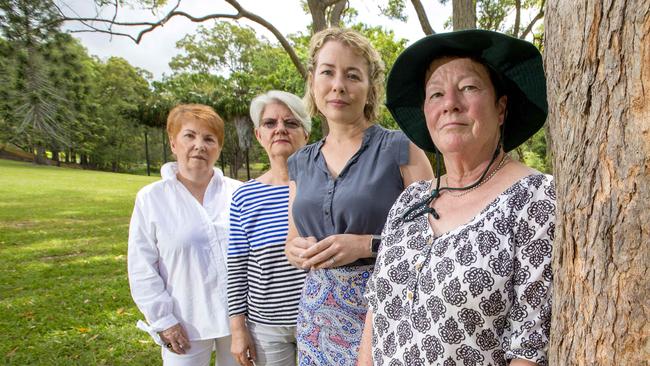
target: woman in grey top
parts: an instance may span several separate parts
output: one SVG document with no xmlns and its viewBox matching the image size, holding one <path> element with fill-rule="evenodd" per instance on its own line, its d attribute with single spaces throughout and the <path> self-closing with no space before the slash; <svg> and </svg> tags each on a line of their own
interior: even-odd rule
<svg viewBox="0 0 650 366">
<path fill-rule="evenodd" d="M 400 132 L 386 130 L 371 123 L 376 117 L 383 93 L 383 65 L 378 54 L 364 37 L 354 31 L 342 29 L 328 29 L 315 34 L 311 41 L 309 71 L 306 96 L 307 106 L 312 115 L 321 114 L 327 121 L 330 131 L 322 141 L 304 148 L 289 158 L 290 194 L 290 210 L 289 231 L 285 252 L 292 265 L 309 270 L 300 303 L 297 327 L 299 365 L 355 365 L 367 304 L 363 297 L 366 282 L 373 268 L 373 238 L 381 232 L 390 206 L 405 187 L 414 181 L 432 178 L 432 172 L 425 155 Z"/>
</svg>

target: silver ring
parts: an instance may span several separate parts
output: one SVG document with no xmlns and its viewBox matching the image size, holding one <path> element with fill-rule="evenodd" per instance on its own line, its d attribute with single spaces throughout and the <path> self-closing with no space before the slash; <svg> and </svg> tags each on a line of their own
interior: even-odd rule
<svg viewBox="0 0 650 366">
<path fill-rule="evenodd" d="M 330 261 L 330 266 L 333 266 L 335 264 L 335 260 L 334 257 L 331 257 L 329 263 Z"/>
</svg>

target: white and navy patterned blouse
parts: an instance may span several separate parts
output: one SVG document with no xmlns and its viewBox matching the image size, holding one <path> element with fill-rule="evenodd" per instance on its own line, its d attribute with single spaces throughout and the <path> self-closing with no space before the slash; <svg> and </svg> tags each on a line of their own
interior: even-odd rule
<svg viewBox="0 0 650 366">
<path fill-rule="evenodd" d="M 438 365 L 447 366 L 507 365 L 506 360 L 519 358 L 545 365 L 551 318 L 551 258 L 555 213 L 555 194 L 553 178 L 549 175 L 533 174 L 518 181 L 499 196 L 468 223 L 440 236 L 435 236 L 425 216 L 421 216 L 410 222 L 400 220 L 401 214 L 428 194 L 431 182 L 416 182 L 406 189 L 391 209 L 384 229 L 382 245 L 366 294 L 373 314 L 373 357 L 375 365 L 398 366 Z"/>
<path fill-rule="evenodd" d="M 264 184 L 252 179 L 240 187 L 233 195 L 230 213 L 230 236 L 228 248 L 228 303 L 230 316 L 245 314 L 251 322 L 273 326 L 295 326 L 299 301 L 305 276 L 305 272 L 290 265 L 284 253 L 284 246 L 288 230 L 288 203 L 289 191 L 288 186 L 276 186 Z"/>
</svg>

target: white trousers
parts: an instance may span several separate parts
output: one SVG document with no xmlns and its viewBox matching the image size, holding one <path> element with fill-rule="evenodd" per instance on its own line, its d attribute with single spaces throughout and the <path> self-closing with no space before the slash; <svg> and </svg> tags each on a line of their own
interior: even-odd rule
<svg viewBox="0 0 650 366">
<path fill-rule="evenodd" d="M 231 342 L 231 336 L 205 340 L 190 341 L 190 349 L 186 350 L 186 354 L 177 354 L 162 346 L 162 358 L 164 366 L 209 366 L 213 349 L 216 353 L 216 357 L 215 366 L 238 366 L 237 362 L 235 361 L 230 352 Z"/>
<path fill-rule="evenodd" d="M 284 327 L 268 326 L 251 322 L 247 322 L 248 329 L 253 339 L 257 357 L 255 364 L 257 366 L 295 366 L 297 358 L 296 351 L 295 327 Z"/>
</svg>

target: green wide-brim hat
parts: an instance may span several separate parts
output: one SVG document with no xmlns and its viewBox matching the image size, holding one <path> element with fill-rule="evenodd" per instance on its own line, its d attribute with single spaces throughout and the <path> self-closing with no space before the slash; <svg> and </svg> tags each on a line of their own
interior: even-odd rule
<svg viewBox="0 0 650 366">
<path fill-rule="evenodd" d="M 387 78 L 387 98 L 386 105 L 400 127 L 414 144 L 427 151 L 434 152 L 436 148 L 430 136 L 423 111 L 423 106 L 425 95 L 425 74 L 432 60 L 445 56 L 465 56 L 478 59 L 485 63 L 501 77 L 503 91 L 508 97 L 506 119 L 504 125 L 504 150 L 510 151 L 524 142 L 542 127 L 547 117 L 546 81 L 541 54 L 533 44 L 501 33 L 483 30 L 465 30 L 453 32 L 434 34 L 421 39 L 404 50 L 396 60 Z"/>
</svg>

